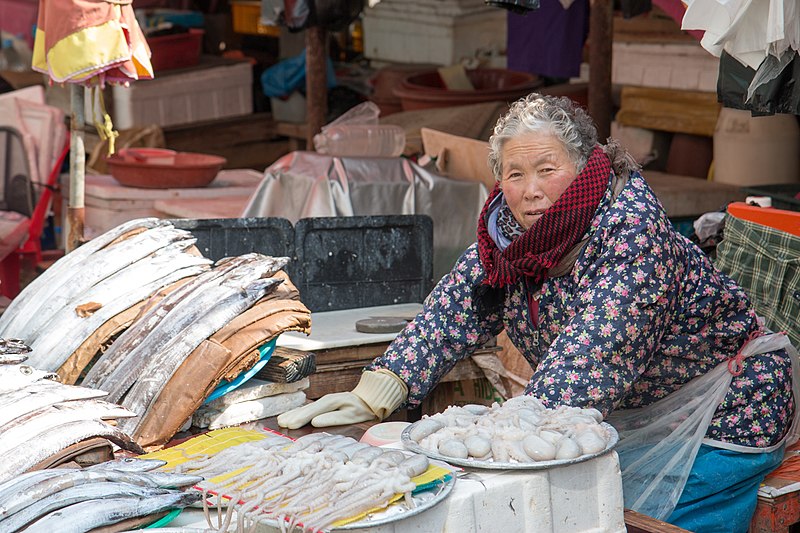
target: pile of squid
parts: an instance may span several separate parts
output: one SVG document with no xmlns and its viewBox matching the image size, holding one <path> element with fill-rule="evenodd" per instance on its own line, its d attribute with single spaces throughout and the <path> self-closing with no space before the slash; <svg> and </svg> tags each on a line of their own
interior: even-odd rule
<svg viewBox="0 0 800 533">
<path fill-rule="evenodd" d="M 544 461 L 576 459 L 581 456 L 601 452 L 607 447 L 610 437 L 606 429 L 600 424 L 604 418 L 598 410 L 563 406 L 553 409 L 546 408 L 539 400 L 529 396 L 520 396 L 508 400 L 501 405 L 495 404 L 491 407 L 479 405 L 452 406 L 440 413 L 424 418 L 410 427 L 408 437 L 422 448 L 449 458 L 507 463 L 527 463 Z"/>
<path fill-rule="evenodd" d="M 103 463 L 86 468 L 61 468 L 30 472 L 0 483 L 0 531 L 11 532 L 22 530 L 31 533 L 51 533 L 55 531 L 83 532 L 137 518 L 143 519 L 193 504 L 203 498 L 199 491 L 184 491 L 180 489 L 193 485 L 202 479 L 196 476 L 161 472 L 154 469 L 164 465 L 164 461 L 129 458 Z"/>
<path fill-rule="evenodd" d="M 213 455 L 195 457 L 174 467 L 175 472 L 200 476 L 206 479 L 197 486 L 204 491 L 231 498 L 228 512 L 220 524 L 221 512 L 217 518 L 217 524 L 213 524 L 206 508 L 209 527 L 225 531 L 233 526 L 231 510 L 235 508 L 237 518 L 236 531 L 247 531 L 263 518 L 275 519 L 283 532 L 298 528 L 305 532 L 326 530 L 339 521 L 358 516 L 372 510 L 387 507 L 398 493 L 404 495 L 408 506 L 413 507 L 412 492 L 417 486 L 411 479 L 428 470 L 429 460 L 423 455 L 384 449 L 359 442 L 348 437 L 317 433 L 302 437 L 293 442 L 284 437 L 276 436 L 227 448 Z"/>
</svg>

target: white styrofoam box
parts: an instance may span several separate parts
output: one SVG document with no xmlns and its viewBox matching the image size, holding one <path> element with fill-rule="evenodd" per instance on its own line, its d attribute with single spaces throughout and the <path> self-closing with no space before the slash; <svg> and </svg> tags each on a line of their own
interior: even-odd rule
<svg viewBox="0 0 800 533">
<path fill-rule="evenodd" d="M 716 92 L 719 63 L 719 59 L 713 56 L 698 44 L 693 42 L 664 44 L 652 43 L 637 43 L 615 42 L 613 46 L 612 73 L 612 82 L 616 84 L 674 89 Z"/>
<path fill-rule="evenodd" d="M 368 528 L 350 530 L 357 533 L 460 532 L 513 533 L 542 532 L 557 533 L 613 533 L 625 531 L 622 486 L 618 456 L 614 451 L 594 459 L 553 469 L 504 471 L 480 470 L 468 470 L 470 475 L 457 480 L 451 494 L 441 503 L 421 513 L 396 522 Z M 171 525 L 207 527 L 201 510 L 186 510 Z M 261 523 L 254 529 L 258 533 L 277 533 L 279 528 Z"/>
<path fill-rule="evenodd" d="M 262 173 L 248 169 L 221 170 L 211 185 L 202 188 L 158 189 L 133 188 L 120 185 L 112 176 L 86 174 L 85 179 L 85 212 L 84 233 L 87 238 L 92 238 L 126 221 L 144 217 L 163 217 L 164 213 L 160 212 L 155 205 L 159 200 L 182 199 L 203 199 L 224 202 L 231 198 L 251 195 L 262 178 Z M 69 176 L 64 174 L 61 182 L 63 193 L 63 214 L 62 226 L 66 229 L 66 203 L 69 196 Z"/>
<path fill-rule="evenodd" d="M 506 45 L 506 14 L 504 10 L 488 7 L 483 2 L 418 0 L 412 2 L 382 1 L 373 8 L 365 10 L 363 21 L 364 29 L 364 55 L 372 60 L 449 65 L 455 64 L 464 59 L 475 57 L 478 51 L 503 50 Z"/>
<path fill-rule="evenodd" d="M 306 114 L 306 99 L 299 91 L 295 91 L 285 100 L 274 97 L 270 97 L 270 103 L 273 119 L 278 122 L 301 123 L 305 122 Z"/>
<path fill-rule="evenodd" d="M 164 126 L 176 125 L 250 114 L 253 110 L 252 91 L 252 66 L 246 62 L 229 65 L 218 66 L 166 75 L 150 80 L 138 81 L 128 87 L 113 86 L 114 123 L 117 130 L 153 124 Z"/>
</svg>

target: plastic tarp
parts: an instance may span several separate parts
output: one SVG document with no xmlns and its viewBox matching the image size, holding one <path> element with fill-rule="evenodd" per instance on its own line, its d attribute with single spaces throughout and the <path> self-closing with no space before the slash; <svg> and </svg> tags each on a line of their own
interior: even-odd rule
<svg viewBox="0 0 800 533">
<path fill-rule="evenodd" d="M 718 58 L 724 50 L 750 68 L 757 69 L 768 54 L 779 57 L 789 49 L 798 50 L 800 46 L 800 8 L 796 0 L 683 0 L 687 7 L 683 20 L 682 29 L 706 30 L 701 45 Z"/>
<path fill-rule="evenodd" d="M 796 85 L 797 59 L 800 48 L 800 4 L 795 0 L 684 0 L 687 6 L 682 23 L 682 29 L 705 30 L 701 45 L 712 54 L 721 58 L 718 88 L 718 95 L 722 103 L 728 107 L 751 110 L 753 114 L 798 113 L 800 98 Z"/>
<path fill-rule="evenodd" d="M 419 214 L 431 216 L 434 224 L 434 280 L 438 279 L 449 271 L 466 248 L 475 241 L 478 215 L 489 193 L 481 183 L 454 180 L 435 174 L 404 158 L 340 158 L 309 152 L 291 152 L 266 169 L 264 178 L 256 189 L 242 215 L 246 217 L 283 217 L 295 224 L 300 218 L 334 216 L 354 216 Z"/>
</svg>

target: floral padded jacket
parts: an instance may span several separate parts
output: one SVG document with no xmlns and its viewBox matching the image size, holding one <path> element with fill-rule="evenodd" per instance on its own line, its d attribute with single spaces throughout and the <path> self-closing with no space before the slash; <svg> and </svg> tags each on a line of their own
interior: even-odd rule
<svg viewBox="0 0 800 533">
<path fill-rule="evenodd" d="M 609 187 L 587 232 L 588 241 L 569 274 L 545 280 L 538 295 L 532 298 L 524 280 L 506 288 L 494 305 L 480 288 L 485 275 L 474 243 L 429 295 L 420 314 L 398 336 L 383 355 L 375 359 L 367 369 L 387 368 L 402 378 L 409 388 L 408 406 L 415 407 L 453 366 L 504 329 L 535 371 L 524 393 L 540 398 L 548 407 L 562 404 L 597 407 L 606 417 L 613 409 L 639 407 L 652 403 L 735 355 L 757 326 L 756 317 L 744 292 L 727 276 L 715 269 L 706 255 L 674 229 L 660 203 L 641 175 L 635 171 L 615 200 Z M 733 378 L 731 388 L 710 422 L 707 438 L 750 447 L 766 447 L 778 442 L 788 428 L 794 409 L 791 387 L 791 361 L 783 350 L 745 358 L 743 374 Z"/>
</svg>

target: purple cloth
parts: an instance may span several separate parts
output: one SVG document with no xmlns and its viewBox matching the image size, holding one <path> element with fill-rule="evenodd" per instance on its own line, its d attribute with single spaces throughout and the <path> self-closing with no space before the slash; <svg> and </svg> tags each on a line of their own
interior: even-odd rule
<svg viewBox="0 0 800 533">
<path fill-rule="evenodd" d="M 589 0 L 576 0 L 566 11 L 558 0 L 541 0 L 540 8 L 523 15 L 509 13 L 507 23 L 507 42 L 508 68 L 512 70 L 526 72 L 548 77 L 565 78 L 578 76 L 589 25 Z"/>
</svg>

